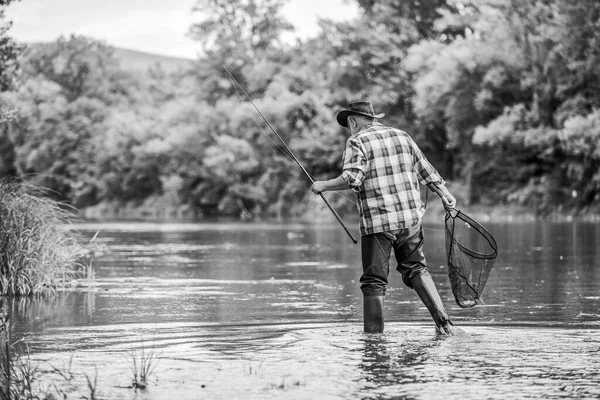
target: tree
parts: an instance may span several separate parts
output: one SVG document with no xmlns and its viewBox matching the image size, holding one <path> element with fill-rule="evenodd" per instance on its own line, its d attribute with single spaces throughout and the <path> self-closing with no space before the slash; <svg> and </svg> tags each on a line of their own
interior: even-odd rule
<svg viewBox="0 0 600 400">
<path fill-rule="evenodd" d="M 233 89 L 222 66 L 227 67 L 236 79 L 254 95 L 259 88 L 248 84 L 253 80 L 245 78 L 258 71 L 252 67 L 271 60 L 275 61 L 280 60 L 284 46 L 280 39 L 282 32 L 293 29 L 280 13 L 285 0 L 197 0 L 194 11 L 204 17 L 201 21 L 192 25 L 189 32 L 190 37 L 200 42 L 203 52 L 199 59 L 196 71 L 201 87 L 201 97 L 212 102 L 225 95 L 227 89 Z M 267 72 L 272 71 L 273 65 L 263 65 Z"/>
<path fill-rule="evenodd" d="M 496 184 L 503 199 L 534 205 L 542 213 L 557 207 L 576 207 L 582 209 L 597 201 L 599 195 L 597 181 L 598 159 L 596 145 L 600 137 L 597 116 L 600 98 L 598 89 L 600 82 L 598 70 L 594 65 L 600 61 L 598 46 L 600 38 L 597 27 L 600 14 L 600 4 L 590 1 L 575 4 L 566 0 L 558 0 L 553 2 L 539 1 L 525 3 L 513 1 L 495 2 L 487 8 L 498 14 L 493 27 L 480 36 L 487 48 L 495 47 L 489 41 L 500 31 L 506 31 L 504 43 L 512 43 L 514 50 L 504 54 L 519 54 L 522 60 L 514 70 L 515 82 L 513 93 L 519 94 L 509 102 L 504 102 L 505 108 L 502 113 L 476 127 L 472 142 L 487 152 L 479 169 L 482 179 L 490 183 L 490 174 L 497 176 L 502 169 L 517 172 L 510 173 Z M 506 29 L 498 30 L 498 21 L 502 21 Z M 488 101 L 495 101 L 495 94 L 487 95 Z"/>
<path fill-rule="evenodd" d="M 0 92 L 7 91 L 13 88 L 17 79 L 19 68 L 18 57 L 24 47 L 15 42 L 7 33 L 13 24 L 9 21 L 5 21 L 5 8 L 14 0 L 1 0 L 0 3 Z M 0 103 L 0 124 L 14 118 L 14 112 L 4 107 Z"/>
<path fill-rule="evenodd" d="M 537 124 L 551 125 L 551 118 L 557 106 L 555 94 L 556 70 L 548 68 L 555 40 L 550 33 L 554 30 L 553 7 L 545 1 L 519 2 L 508 0 L 460 2 L 468 7 L 463 14 L 446 16 L 437 23 L 441 25 L 455 25 L 460 18 L 472 28 L 471 33 L 450 43 L 435 41 L 422 42 L 412 48 L 407 63 L 409 69 L 416 74 L 415 86 L 416 94 L 413 100 L 416 112 L 423 124 L 431 127 L 443 138 L 444 149 L 453 155 L 453 171 L 467 183 L 467 203 L 476 199 L 474 188 L 475 173 L 478 169 L 472 139 L 477 127 L 485 125 L 502 114 L 505 108 L 522 103 L 529 104 L 536 113 Z"/>
<path fill-rule="evenodd" d="M 357 0 L 359 5 L 365 10 L 367 19 L 375 20 L 379 23 L 383 23 L 393 32 L 397 34 L 401 33 L 408 25 L 413 28 L 420 39 L 432 39 L 437 38 L 445 40 L 450 40 L 457 36 L 464 36 L 465 26 L 457 25 L 447 25 L 442 31 L 435 25 L 441 17 L 447 13 L 455 14 L 462 8 L 466 8 L 463 3 L 454 4 L 446 0 L 413 0 L 400 2 L 393 0 Z"/>
<path fill-rule="evenodd" d="M 61 38 L 54 44 L 30 46 L 23 56 L 23 71 L 24 83 L 16 90 L 5 94 L 4 99 L 17 112 L 18 118 L 5 126 L 3 130 L 7 148 L 11 147 L 13 156 L 10 160 L 13 169 L 5 168 L 5 173 L 11 172 L 52 190 L 58 198 L 78 204 L 97 201 L 97 188 L 94 181 L 96 150 L 92 141 L 104 134 L 104 121 L 108 113 L 107 106 L 118 97 L 114 88 L 116 62 L 112 57 L 111 48 L 89 38 L 72 36 L 69 40 Z"/>
<path fill-rule="evenodd" d="M 26 60 L 24 69 L 28 76 L 42 75 L 48 80 L 59 84 L 68 101 L 72 101 L 80 97 L 96 97 L 105 102 L 110 102 L 115 94 L 115 88 L 111 85 L 118 77 L 118 66 L 111 47 L 100 41 L 83 36 L 72 35 L 68 38 L 61 37 L 55 42 L 49 44 L 33 45 L 27 50 L 24 56 Z"/>
</svg>

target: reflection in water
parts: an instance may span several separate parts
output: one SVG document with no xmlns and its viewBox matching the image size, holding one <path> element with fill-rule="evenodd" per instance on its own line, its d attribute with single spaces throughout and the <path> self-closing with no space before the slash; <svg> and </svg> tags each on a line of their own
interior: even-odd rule
<svg viewBox="0 0 600 400">
<path fill-rule="evenodd" d="M 360 390 L 363 399 L 378 399 L 389 398 L 390 392 L 394 393 L 394 399 L 411 399 L 416 398 L 415 394 L 406 393 L 403 387 L 410 384 L 426 384 L 429 380 L 419 372 L 430 359 L 429 354 L 435 350 L 440 341 L 448 338 L 417 335 L 410 331 L 406 331 L 399 334 L 389 335 L 365 334 L 361 341 L 363 348 L 363 356 L 359 366 L 364 374 L 361 380 L 363 384 Z"/>
<path fill-rule="evenodd" d="M 70 326 L 77 325 L 86 320 L 90 320 L 94 313 L 96 294 L 93 290 L 84 292 L 59 292 L 55 295 L 24 297 L 0 297 L 0 309 L 7 313 L 13 322 L 14 329 L 18 332 L 30 332 L 34 333 L 42 329 L 48 325 L 55 325 Z"/>
</svg>

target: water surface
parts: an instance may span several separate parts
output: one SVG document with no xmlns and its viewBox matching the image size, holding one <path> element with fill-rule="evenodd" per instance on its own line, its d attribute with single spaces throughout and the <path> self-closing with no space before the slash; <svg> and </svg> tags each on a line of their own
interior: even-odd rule
<svg viewBox="0 0 600 400">
<path fill-rule="evenodd" d="M 499 255 L 484 292 L 485 304 L 464 310 L 455 305 L 446 273 L 443 226 L 427 224 L 425 250 L 432 274 L 452 320 L 466 333 L 454 338 L 437 338 L 429 315 L 414 292 L 403 286 L 399 274 L 392 269 L 385 309 L 386 331 L 382 336 L 361 333 L 360 250 L 336 224 L 229 223 L 225 224 L 83 224 L 76 227 L 89 239 L 100 229 L 97 239 L 103 250 L 93 262 L 96 278 L 94 290 L 87 290 L 81 281 L 74 290 L 47 301 L 20 300 L 6 303 L 22 332 L 29 332 L 32 357 L 48 370 L 50 365 L 67 368 L 70 359 L 78 373 L 74 381 L 85 394 L 84 374 L 97 376 L 100 398 L 255 398 L 341 399 L 444 398 L 599 398 L 600 387 L 600 224 L 531 222 L 503 224 L 485 223 L 499 244 Z M 156 349 L 159 361 L 148 389 L 136 392 L 126 388 L 130 383 L 130 354 L 143 349 Z"/>
</svg>

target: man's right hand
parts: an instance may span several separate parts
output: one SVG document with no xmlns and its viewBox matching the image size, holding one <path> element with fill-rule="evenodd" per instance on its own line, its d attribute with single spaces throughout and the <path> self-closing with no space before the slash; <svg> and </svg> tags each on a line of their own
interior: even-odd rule
<svg viewBox="0 0 600 400">
<path fill-rule="evenodd" d="M 325 182 L 323 181 L 315 181 L 312 186 L 311 189 L 314 194 L 318 195 L 322 193 L 325 189 Z"/>
</svg>

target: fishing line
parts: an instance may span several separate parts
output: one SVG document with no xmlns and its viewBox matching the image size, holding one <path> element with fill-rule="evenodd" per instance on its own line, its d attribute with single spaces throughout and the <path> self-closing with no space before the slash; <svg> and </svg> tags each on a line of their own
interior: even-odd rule
<svg viewBox="0 0 600 400">
<path fill-rule="evenodd" d="M 224 70 L 225 70 L 235 84 L 234 87 L 237 86 L 267 124 L 272 131 L 295 162 L 312 183 L 315 182 L 314 178 L 309 174 L 301 163 L 278 133 L 276 131 L 269 121 L 255 104 L 250 97 L 236 80 L 228 69 L 223 65 Z M 325 203 L 340 224 L 347 234 L 355 244 L 359 243 L 348 229 L 339 215 L 331 205 L 322 192 L 319 195 Z M 263 128 L 258 124 L 259 127 Z"/>
<path fill-rule="evenodd" d="M 294 161 L 292 157 L 278 144 L 271 138 L 269 134 L 259 122 L 255 119 L 253 115 L 250 115 L 255 123 L 261 130 L 272 144 L 285 156 L 291 161 Z M 338 191 L 332 191 L 332 193 L 345 199 L 355 205 L 359 205 L 356 201 L 347 196 L 346 196 Z M 240 93 L 238 89 L 230 77 L 228 77 L 232 85 L 239 100 L 243 102 L 244 100 Z M 226 88 L 227 94 L 231 95 L 230 91 Z M 314 178 L 312 175 L 308 174 L 311 179 L 314 180 Z"/>
<path fill-rule="evenodd" d="M 272 144 L 285 156 L 291 161 L 293 161 L 293 158 L 278 144 L 273 140 L 265 129 L 258 122 L 251 113 L 250 115 L 252 119 L 255 123 L 261 130 Z M 244 98 L 240 95 L 239 91 L 234 83 L 231 79 L 231 77 L 227 77 L 231 82 L 236 94 L 237 95 L 239 100 L 243 103 L 244 102 Z M 226 89 L 227 92 L 230 96 L 231 94 L 228 89 Z"/>
</svg>

